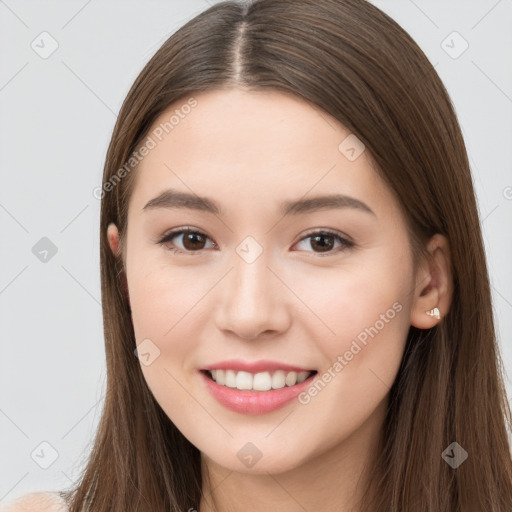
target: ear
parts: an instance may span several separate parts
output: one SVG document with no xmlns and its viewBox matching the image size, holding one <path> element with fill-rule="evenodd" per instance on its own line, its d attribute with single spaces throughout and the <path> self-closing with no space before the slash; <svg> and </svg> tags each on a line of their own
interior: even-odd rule
<svg viewBox="0 0 512 512">
<path fill-rule="evenodd" d="M 107 237 L 109 245 L 113 253 L 116 257 L 119 256 L 119 234 L 117 226 L 113 223 L 109 223 L 107 230 Z M 127 280 L 124 270 L 121 275 L 122 285 L 127 303 L 127 310 L 131 313 L 130 299 Z"/>
<path fill-rule="evenodd" d="M 108 224 L 107 233 L 107 237 L 109 245 L 112 251 L 115 256 L 118 256 L 119 242 L 119 235 L 117 226 L 113 223 Z"/>
<path fill-rule="evenodd" d="M 435 317 L 430 316 L 425 312 L 437 307 L 442 319 L 446 316 L 450 308 L 453 294 L 453 278 L 451 266 L 451 256 L 449 243 L 446 237 L 440 234 L 436 234 L 429 241 L 427 245 L 429 256 L 427 260 L 423 260 L 417 270 L 413 302 L 410 323 L 415 327 L 422 329 L 429 329 L 441 321 Z"/>
</svg>

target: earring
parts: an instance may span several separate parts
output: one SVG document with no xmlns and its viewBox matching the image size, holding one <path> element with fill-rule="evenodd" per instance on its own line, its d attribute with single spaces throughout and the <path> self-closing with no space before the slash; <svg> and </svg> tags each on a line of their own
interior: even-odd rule
<svg viewBox="0 0 512 512">
<path fill-rule="evenodd" d="M 439 319 L 441 318 L 440 315 L 439 309 L 436 307 L 428 311 L 426 311 L 427 316 L 428 315 L 436 318 Z"/>
</svg>

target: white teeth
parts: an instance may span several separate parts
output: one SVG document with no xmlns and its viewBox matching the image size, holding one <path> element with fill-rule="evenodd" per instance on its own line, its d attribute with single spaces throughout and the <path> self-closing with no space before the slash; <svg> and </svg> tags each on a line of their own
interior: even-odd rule
<svg viewBox="0 0 512 512">
<path fill-rule="evenodd" d="M 280 370 L 278 370 L 273 374 L 272 378 L 271 385 L 273 389 L 279 389 L 285 387 L 285 377 L 286 375 L 284 371 Z"/>
<path fill-rule="evenodd" d="M 236 373 L 232 370 L 225 370 L 225 384 L 223 385 L 233 388 L 237 387 L 236 386 Z"/>
<path fill-rule="evenodd" d="M 286 375 L 285 382 L 287 386 L 291 386 L 297 383 L 297 372 L 293 371 L 291 371 Z"/>
<path fill-rule="evenodd" d="M 239 371 L 236 375 L 236 385 L 237 389 L 242 390 L 248 390 L 252 389 L 253 383 L 253 377 L 250 373 L 243 371 Z"/>
<path fill-rule="evenodd" d="M 310 376 L 311 372 L 307 371 L 298 372 L 292 371 L 286 373 L 282 370 L 276 370 L 272 375 L 267 371 L 254 374 L 244 371 L 225 370 L 219 369 L 217 370 L 210 370 L 213 379 L 218 384 L 241 390 L 245 390 L 266 391 L 272 389 L 280 389 L 286 386 L 292 386 L 305 380 Z"/>
<path fill-rule="evenodd" d="M 300 383 L 304 381 L 309 376 L 310 372 L 304 371 L 303 372 L 299 372 L 297 378 L 297 383 Z"/>
</svg>

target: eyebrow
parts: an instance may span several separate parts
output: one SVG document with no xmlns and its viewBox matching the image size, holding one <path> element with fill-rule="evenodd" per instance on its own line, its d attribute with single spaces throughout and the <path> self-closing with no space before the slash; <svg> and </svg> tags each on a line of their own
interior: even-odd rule
<svg viewBox="0 0 512 512">
<path fill-rule="evenodd" d="M 280 206 L 280 212 L 284 215 L 295 215 L 315 212 L 323 210 L 352 208 L 376 216 L 372 209 L 363 202 L 355 198 L 349 196 L 338 194 L 333 195 L 322 195 L 306 199 L 292 200 L 283 202 Z M 142 210 L 147 211 L 162 208 L 183 208 L 201 211 L 218 215 L 222 215 L 222 208 L 212 199 L 185 192 L 181 192 L 173 189 L 167 189 L 146 203 Z"/>
</svg>

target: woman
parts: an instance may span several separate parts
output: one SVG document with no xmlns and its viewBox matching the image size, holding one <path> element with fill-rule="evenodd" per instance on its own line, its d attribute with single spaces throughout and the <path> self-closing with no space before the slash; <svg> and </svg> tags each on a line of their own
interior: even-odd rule
<svg viewBox="0 0 512 512">
<path fill-rule="evenodd" d="M 502 512 L 512 509 L 512 468 L 507 432 L 511 426 L 494 327 L 487 266 L 464 140 L 447 92 L 424 53 L 393 20 L 364 0 L 257 0 L 252 3 L 221 2 L 197 16 L 169 38 L 141 72 L 122 106 L 107 154 L 101 193 L 101 275 L 107 361 L 107 396 L 93 449 L 79 484 L 61 496 L 71 511 L 175 511 L 282 510 L 450 512 L 482 510 Z"/>
</svg>

